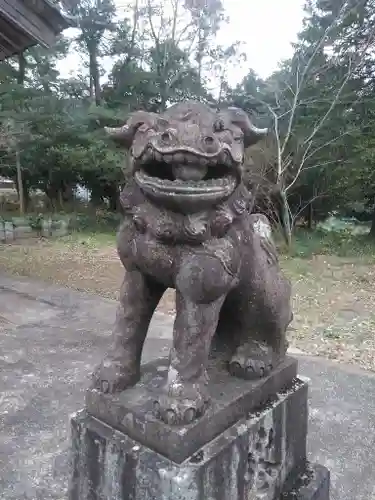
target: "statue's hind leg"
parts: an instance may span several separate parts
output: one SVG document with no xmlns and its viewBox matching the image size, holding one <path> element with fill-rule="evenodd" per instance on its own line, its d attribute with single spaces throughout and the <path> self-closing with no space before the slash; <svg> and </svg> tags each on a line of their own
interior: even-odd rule
<svg viewBox="0 0 375 500">
<path fill-rule="evenodd" d="M 272 239 L 271 228 L 267 218 L 258 214 L 252 214 L 250 218 L 253 230 L 252 247 L 247 257 L 248 261 L 244 269 L 244 274 L 240 294 L 233 302 L 233 314 L 237 316 L 239 325 L 239 341 L 236 350 L 229 363 L 230 372 L 236 376 L 247 379 L 256 379 L 268 375 L 276 365 L 284 360 L 288 344 L 286 338 L 286 330 L 292 319 L 291 302 L 291 287 L 289 282 L 282 274 L 278 264 L 276 247 Z"/>
<path fill-rule="evenodd" d="M 229 364 L 229 370 L 231 374 L 237 377 L 252 380 L 264 377 L 270 374 L 273 368 L 283 361 L 287 348 L 287 341 L 284 339 L 283 345 L 276 346 L 272 343 L 255 335 L 255 338 L 249 338 L 240 344 L 235 353 L 232 357 Z M 275 336 L 279 335 L 275 333 Z"/>
</svg>

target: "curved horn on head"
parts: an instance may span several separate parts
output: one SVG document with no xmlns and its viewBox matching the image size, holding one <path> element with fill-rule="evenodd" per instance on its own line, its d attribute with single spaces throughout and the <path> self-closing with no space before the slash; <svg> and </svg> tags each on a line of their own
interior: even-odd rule
<svg viewBox="0 0 375 500">
<path fill-rule="evenodd" d="M 131 114 L 127 120 L 126 124 L 121 127 L 117 127 L 113 128 L 109 127 L 105 127 L 106 133 L 114 140 L 126 148 L 130 148 L 132 144 L 135 134 L 139 127 L 145 124 L 151 126 L 155 123 L 155 114 L 143 111 L 138 111 Z"/>
<path fill-rule="evenodd" d="M 268 134 L 269 130 L 268 128 L 258 128 L 254 126 L 246 112 L 239 108 L 233 107 L 228 108 L 230 116 L 231 122 L 239 127 L 243 131 L 244 135 L 244 143 L 245 149 L 255 144 L 262 139 Z"/>
</svg>

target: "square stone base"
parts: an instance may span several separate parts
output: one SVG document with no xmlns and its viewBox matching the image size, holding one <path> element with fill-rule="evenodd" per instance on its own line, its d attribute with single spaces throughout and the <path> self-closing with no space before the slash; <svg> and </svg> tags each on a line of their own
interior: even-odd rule
<svg viewBox="0 0 375 500">
<path fill-rule="evenodd" d="M 274 400 L 249 413 L 191 454 L 181 462 L 176 461 L 134 438 L 84 411 L 80 412 L 72 418 L 72 472 L 69 496 L 70 500 L 277 500 L 281 499 L 328 500 L 329 477 L 324 479 L 324 486 L 319 483 L 318 474 L 320 469 L 309 469 L 306 464 L 307 400 L 307 384 L 296 378 L 291 387 L 278 393 Z M 184 426 L 179 430 L 184 434 Z"/>
<path fill-rule="evenodd" d="M 168 359 L 159 359 L 142 366 L 142 378 L 136 385 L 118 394 L 104 394 L 94 389 L 89 389 L 86 394 L 86 408 L 88 413 L 127 435 L 137 442 L 146 446 L 177 463 L 181 463 L 191 456 L 203 446 L 214 439 L 248 414 L 274 398 L 275 394 L 292 386 L 297 376 L 297 361 L 288 357 L 269 375 L 259 380 L 249 381 L 237 378 L 229 374 L 226 364 L 213 360 L 208 367 L 209 383 L 208 387 L 211 401 L 209 408 L 202 417 L 185 426 L 169 425 L 154 417 L 153 404 L 162 392 L 167 380 L 169 363 Z"/>
</svg>

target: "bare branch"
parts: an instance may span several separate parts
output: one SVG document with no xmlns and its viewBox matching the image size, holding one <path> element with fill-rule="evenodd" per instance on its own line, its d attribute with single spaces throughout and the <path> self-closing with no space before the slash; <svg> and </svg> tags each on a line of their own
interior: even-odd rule
<svg viewBox="0 0 375 500">
<path fill-rule="evenodd" d="M 129 64 L 131 57 L 132 59 L 134 49 L 136 33 L 137 31 L 139 16 L 139 0 L 135 0 L 133 10 L 133 25 L 131 38 L 130 45 L 130 49 L 126 59 L 126 64 Z"/>
<path fill-rule="evenodd" d="M 298 167 L 297 173 L 295 175 L 293 179 L 289 185 L 285 187 L 285 192 L 288 192 L 290 189 L 296 182 L 303 168 L 304 164 L 306 160 L 307 155 L 309 151 L 312 146 L 312 142 L 310 142 L 307 146 L 303 154 L 303 156 Z"/>
<path fill-rule="evenodd" d="M 345 132 L 326 142 L 322 145 L 316 148 L 306 157 L 306 161 L 312 157 L 319 151 L 332 144 L 339 140 L 341 138 L 347 135 L 349 135 L 349 132 L 345 131 L 347 132 Z"/>
<path fill-rule="evenodd" d="M 154 40 L 157 52 L 160 56 L 160 40 L 156 33 L 153 21 L 153 16 L 151 0 L 148 0 L 147 7 L 148 5 L 147 13 L 148 11 L 148 18 L 150 26 L 152 36 Z"/>
<path fill-rule="evenodd" d="M 293 226 L 295 222 L 295 221 L 300 214 L 310 205 L 316 200 L 325 196 L 326 195 L 322 193 L 314 196 L 306 203 L 293 215 L 292 216 Z"/>
<path fill-rule="evenodd" d="M 315 164 L 308 167 L 305 167 L 304 170 L 308 170 L 320 167 L 327 166 L 327 165 L 337 163 L 337 161 L 335 160 L 330 160 L 328 161 L 327 161 Z"/>
</svg>

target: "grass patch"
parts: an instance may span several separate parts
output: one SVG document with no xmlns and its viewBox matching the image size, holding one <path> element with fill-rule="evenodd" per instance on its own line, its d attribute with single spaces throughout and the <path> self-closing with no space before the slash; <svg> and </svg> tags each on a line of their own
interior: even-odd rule
<svg viewBox="0 0 375 500">
<path fill-rule="evenodd" d="M 84 246 L 90 249 L 99 249 L 104 247 L 106 248 L 112 245 L 115 249 L 116 243 L 116 232 L 101 232 L 89 231 L 85 231 L 74 231 L 70 234 L 64 237 L 55 240 L 56 245 L 69 246 L 72 248 L 75 246 Z"/>
<path fill-rule="evenodd" d="M 338 232 L 310 231 L 300 229 L 296 231 L 293 239 L 291 248 L 287 248 L 284 242 L 277 238 L 278 247 L 281 254 L 287 257 L 297 257 L 309 259 L 316 255 L 326 255 L 353 258 L 357 257 L 364 258 L 371 260 L 375 260 L 375 240 L 373 240 L 366 235 L 354 235 L 349 232 L 345 231 Z"/>
</svg>

